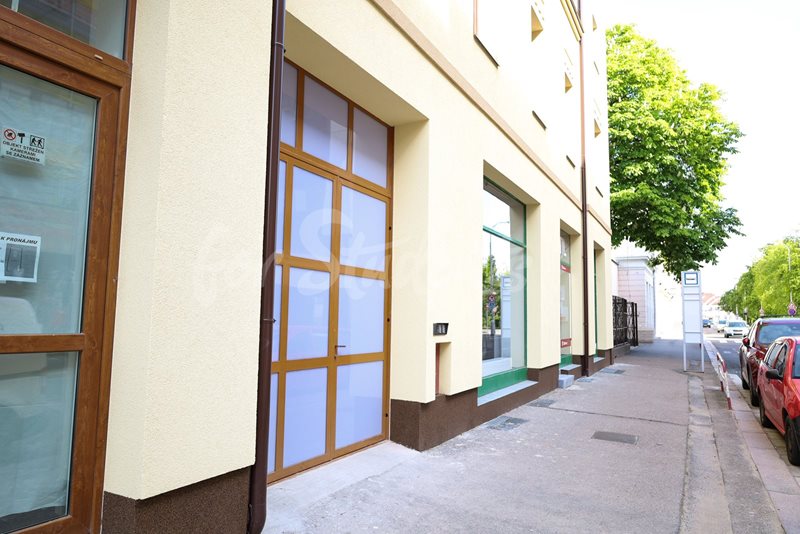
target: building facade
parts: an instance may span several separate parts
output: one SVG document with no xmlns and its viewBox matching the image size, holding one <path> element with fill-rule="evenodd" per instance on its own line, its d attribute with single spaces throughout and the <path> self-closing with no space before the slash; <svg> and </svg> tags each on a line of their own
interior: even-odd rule
<svg viewBox="0 0 800 534">
<path fill-rule="evenodd" d="M 0 251 L 5 251 L 0 304 L 0 528 L 124 532 L 257 530 L 265 485 L 387 438 L 423 451 L 556 387 L 559 374 L 589 375 L 612 361 L 611 252 L 604 34 L 592 3 L 578 0 L 310 1 L 222 3 L 203 0 L 0 1 L 0 99 L 0 128 L 5 132 L 0 161 Z"/>
</svg>

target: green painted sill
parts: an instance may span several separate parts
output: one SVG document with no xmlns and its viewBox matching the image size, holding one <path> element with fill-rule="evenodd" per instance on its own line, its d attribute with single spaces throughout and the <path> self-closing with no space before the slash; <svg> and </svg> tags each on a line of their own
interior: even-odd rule
<svg viewBox="0 0 800 534">
<path fill-rule="evenodd" d="M 492 393 L 496 391 L 523 381 L 527 380 L 527 368 L 517 368 L 484 377 L 482 384 L 478 389 L 478 397 Z"/>
</svg>

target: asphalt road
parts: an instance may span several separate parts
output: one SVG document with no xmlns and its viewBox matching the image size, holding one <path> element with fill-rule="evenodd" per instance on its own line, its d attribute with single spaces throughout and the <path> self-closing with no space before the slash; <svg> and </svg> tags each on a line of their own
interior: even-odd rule
<svg viewBox="0 0 800 534">
<path fill-rule="evenodd" d="M 711 340 L 726 362 L 729 374 L 739 375 L 740 365 L 738 354 L 742 338 L 740 337 L 725 338 L 723 333 L 717 333 L 714 328 L 706 329 L 704 333 L 706 340 Z"/>
</svg>

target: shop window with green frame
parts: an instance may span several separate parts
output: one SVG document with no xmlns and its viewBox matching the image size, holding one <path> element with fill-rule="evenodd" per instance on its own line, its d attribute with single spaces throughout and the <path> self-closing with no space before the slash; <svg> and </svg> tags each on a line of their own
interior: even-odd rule
<svg viewBox="0 0 800 534">
<path fill-rule="evenodd" d="M 526 255 L 525 206 L 508 193 L 487 179 L 484 184 L 483 202 L 482 277 L 482 367 L 483 381 L 478 393 L 484 395 L 527 379 L 526 356 Z"/>
<path fill-rule="evenodd" d="M 571 240 L 569 235 L 565 232 L 561 230 L 560 241 L 560 334 L 561 339 L 560 350 L 560 366 L 563 367 L 572 364 L 571 310 L 571 256 L 570 252 Z"/>
</svg>

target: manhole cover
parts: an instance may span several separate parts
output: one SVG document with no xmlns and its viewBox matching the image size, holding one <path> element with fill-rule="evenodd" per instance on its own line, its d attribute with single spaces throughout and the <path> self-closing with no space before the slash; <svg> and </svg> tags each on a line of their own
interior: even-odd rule
<svg viewBox="0 0 800 534">
<path fill-rule="evenodd" d="M 537 407 L 542 407 L 544 408 L 549 407 L 556 402 L 554 399 L 537 399 L 527 404 L 528 406 Z"/>
<path fill-rule="evenodd" d="M 527 422 L 527 420 L 519 418 L 505 416 L 501 416 L 493 420 L 488 423 L 488 427 L 497 430 L 509 430 L 517 427 L 521 424 Z"/>
<path fill-rule="evenodd" d="M 605 368 L 600 371 L 611 374 L 622 374 L 626 371 L 619 369 L 617 369 Z"/>
<path fill-rule="evenodd" d="M 602 431 L 597 431 L 593 434 L 592 439 L 602 440 L 615 442 L 631 444 L 636 444 L 638 441 L 638 436 L 634 435 L 614 432 Z"/>
</svg>

